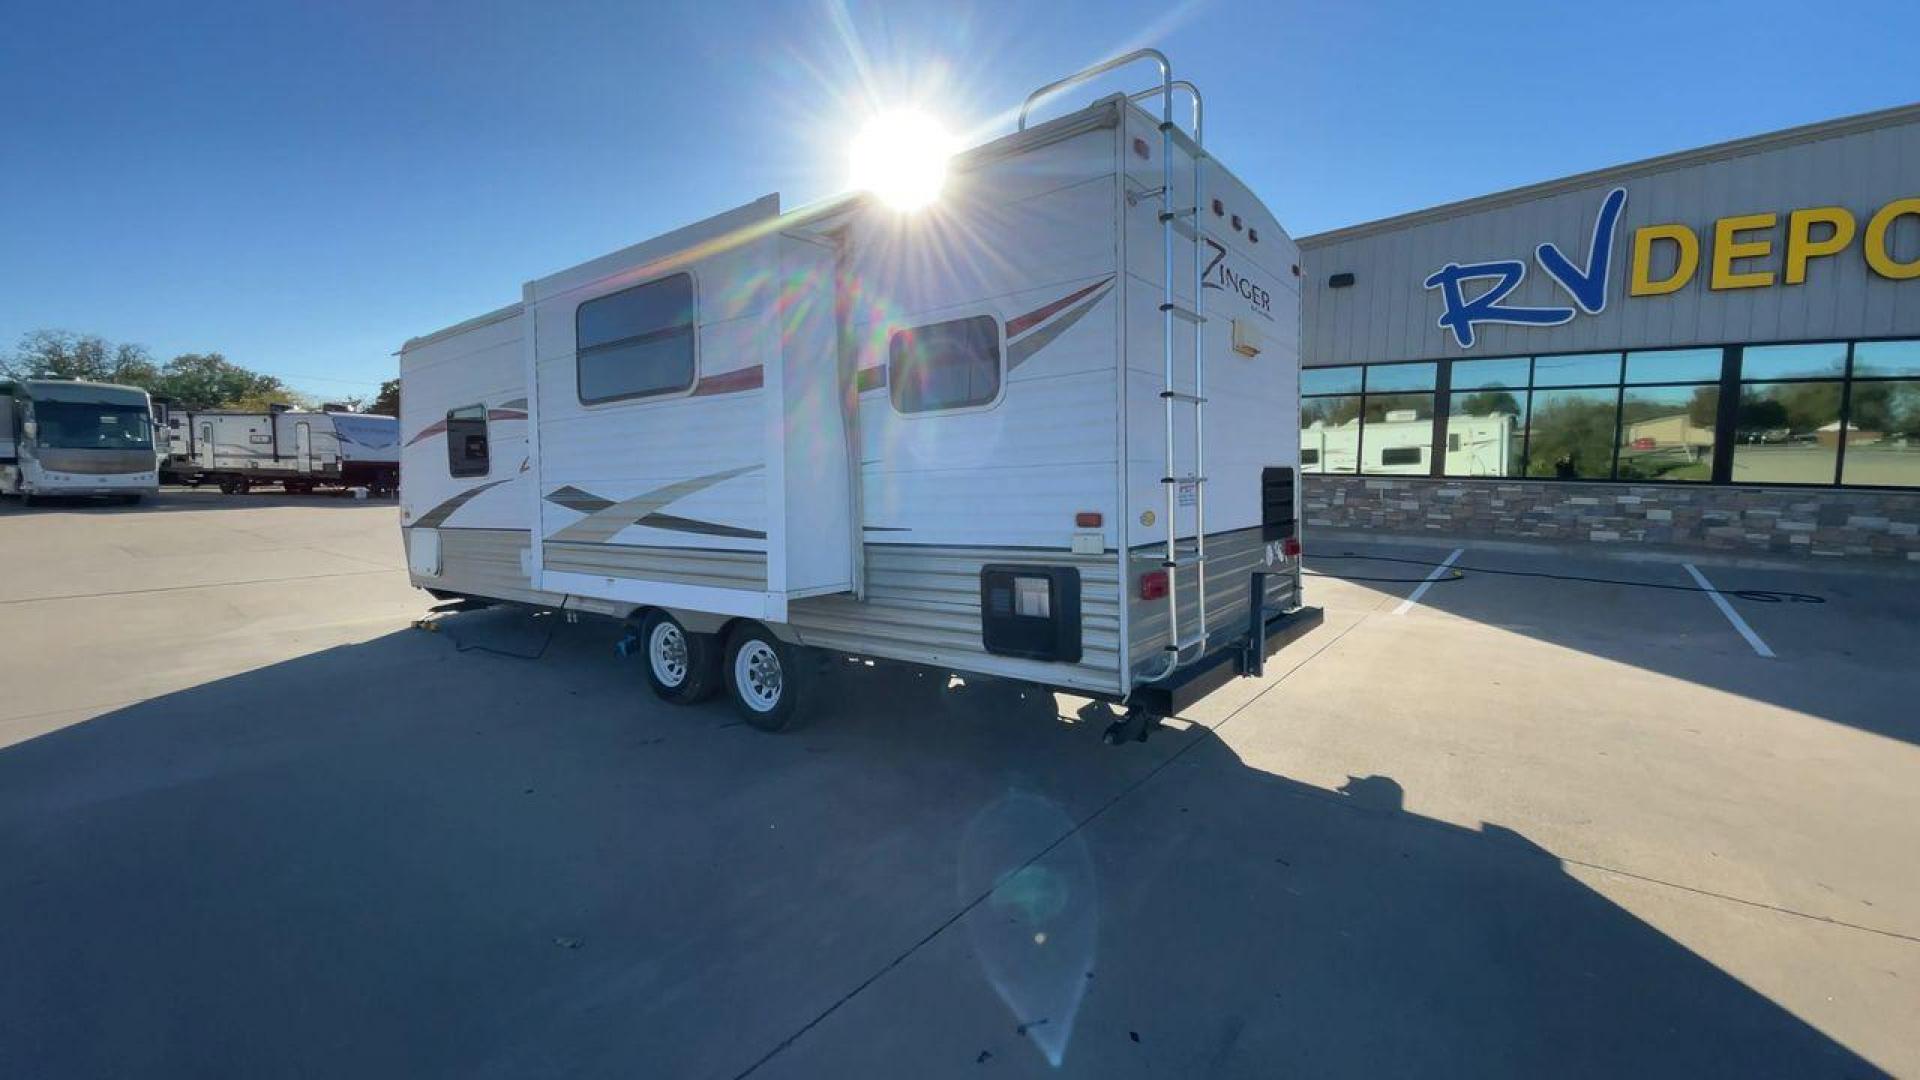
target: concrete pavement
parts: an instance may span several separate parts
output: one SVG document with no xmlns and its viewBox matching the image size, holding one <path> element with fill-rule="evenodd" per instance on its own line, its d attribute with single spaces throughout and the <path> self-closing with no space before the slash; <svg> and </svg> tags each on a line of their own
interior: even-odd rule
<svg viewBox="0 0 1920 1080">
<path fill-rule="evenodd" d="M 1704 594 L 1467 572 L 1393 615 L 1427 570 L 1406 564 L 1310 559 L 1319 571 L 1410 582 L 1312 581 L 1327 625 L 1277 658 L 1265 680 L 1235 682 L 1143 745 L 1106 749 L 1088 703 L 985 683 L 937 689 L 910 673 L 846 664 L 833 680 L 840 706 L 804 732 L 769 738 L 715 705 L 673 710 L 652 700 L 637 669 L 613 658 L 610 627 L 492 610 L 448 618 L 440 635 L 406 629 L 429 601 L 406 587 L 391 504 L 169 492 L 155 508 L 0 510 L 0 847 L 0 1075 L 810 1076 L 879 1075 L 1269 1076 L 1281 1073 L 1862 1075 L 1920 1071 L 1920 865 L 1920 730 L 1911 665 L 1920 599 L 1913 580 L 1700 564 L 1717 585 L 1820 592 L 1827 604 L 1734 603 L 1777 655 L 1759 658 Z M 1461 566 L 1690 584 L 1681 566 L 1466 545 Z M 1456 546 L 1309 539 L 1309 550 L 1440 560 Z"/>
</svg>

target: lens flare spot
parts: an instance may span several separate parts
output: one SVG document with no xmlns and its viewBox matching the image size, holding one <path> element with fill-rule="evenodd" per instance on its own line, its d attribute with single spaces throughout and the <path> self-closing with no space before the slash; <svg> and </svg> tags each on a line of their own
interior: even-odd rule
<svg viewBox="0 0 1920 1080">
<path fill-rule="evenodd" d="M 853 141 L 850 160 L 853 187 L 872 193 L 888 206 L 901 211 L 918 210 L 937 199 L 946 181 L 948 160 L 956 149 L 953 137 L 932 116 L 915 109 L 897 109 L 872 116 Z"/>
</svg>

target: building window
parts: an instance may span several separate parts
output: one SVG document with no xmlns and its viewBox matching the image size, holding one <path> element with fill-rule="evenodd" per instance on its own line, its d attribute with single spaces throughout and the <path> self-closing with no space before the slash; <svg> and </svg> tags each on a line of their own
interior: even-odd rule
<svg viewBox="0 0 1920 1080">
<path fill-rule="evenodd" d="M 1301 377 L 1301 463 L 1305 472 L 1672 482 L 1831 485 L 1920 488 L 1920 339 L 1677 349 L 1407 363 L 1359 364 L 1303 370 Z M 1435 408 L 1444 399 L 1446 421 L 1435 456 Z M 1723 377 L 1740 391 L 1723 411 Z"/>
<path fill-rule="evenodd" d="M 486 476 L 490 468 L 486 409 L 481 404 L 448 411 L 446 425 L 449 471 L 454 478 Z"/>
<path fill-rule="evenodd" d="M 1611 477 L 1618 390 L 1612 387 L 1534 390 L 1527 433 L 1526 476 L 1560 479 L 1605 479 Z"/>
<path fill-rule="evenodd" d="M 1508 477 L 1522 474 L 1530 369 L 1529 359 L 1458 360 L 1451 365 L 1451 388 L 1445 475 L 1467 477 Z"/>
<path fill-rule="evenodd" d="M 1714 463 L 1723 349 L 1683 349 L 1627 353 L 1615 476 L 1620 480 L 1711 481 Z"/>
<path fill-rule="evenodd" d="M 1920 487 L 1920 340 L 1857 343 L 1853 348 L 1847 409 L 1848 421 L 1842 454 L 1841 483 L 1852 485 Z"/>
<path fill-rule="evenodd" d="M 1002 379 L 1002 356 L 999 323 L 994 317 L 981 315 L 894 332 L 889 339 L 888 383 L 893 406 L 901 413 L 919 413 L 990 405 L 999 395 Z"/>
<path fill-rule="evenodd" d="M 1434 434 L 1434 406 L 1438 364 L 1428 362 L 1368 365 L 1365 373 L 1360 435 L 1362 472 L 1400 475 L 1428 473 L 1423 452 L 1432 445 Z"/>
<path fill-rule="evenodd" d="M 1735 483 L 1833 484 L 1837 478 L 1846 357 L 1845 343 L 1743 348 L 1740 363 L 1740 389 L 1731 480 Z"/>
<path fill-rule="evenodd" d="M 696 339 L 693 278 L 682 273 L 584 302 L 576 310 L 576 357 L 578 398 L 584 405 L 678 393 L 693 387 L 696 369 Z"/>
</svg>

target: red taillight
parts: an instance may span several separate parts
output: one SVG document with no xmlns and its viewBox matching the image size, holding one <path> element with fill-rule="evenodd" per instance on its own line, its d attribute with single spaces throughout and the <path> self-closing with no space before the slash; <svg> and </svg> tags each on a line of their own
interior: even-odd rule
<svg viewBox="0 0 1920 1080">
<path fill-rule="evenodd" d="M 1283 554 L 1288 558 L 1299 558 L 1302 552 L 1302 546 L 1300 540 L 1296 537 L 1288 537 L 1283 540 Z"/>
<path fill-rule="evenodd" d="M 1100 512 L 1082 511 L 1075 514 L 1076 527 L 1087 529 L 1098 528 L 1103 525 L 1103 516 Z"/>
<path fill-rule="evenodd" d="M 1168 593 L 1168 577 L 1166 571 L 1149 571 L 1140 577 L 1139 593 L 1142 600 L 1153 600 L 1166 597 Z"/>
</svg>

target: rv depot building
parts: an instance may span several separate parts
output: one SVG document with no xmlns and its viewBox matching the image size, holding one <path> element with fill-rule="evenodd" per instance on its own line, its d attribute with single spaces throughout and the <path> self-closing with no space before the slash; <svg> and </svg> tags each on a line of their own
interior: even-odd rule
<svg viewBox="0 0 1920 1080">
<path fill-rule="evenodd" d="M 1386 531 L 1669 545 L 1738 551 L 1920 560 L 1920 104 L 1744 139 L 1303 238 L 1302 467 L 1309 524 Z"/>
</svg>

